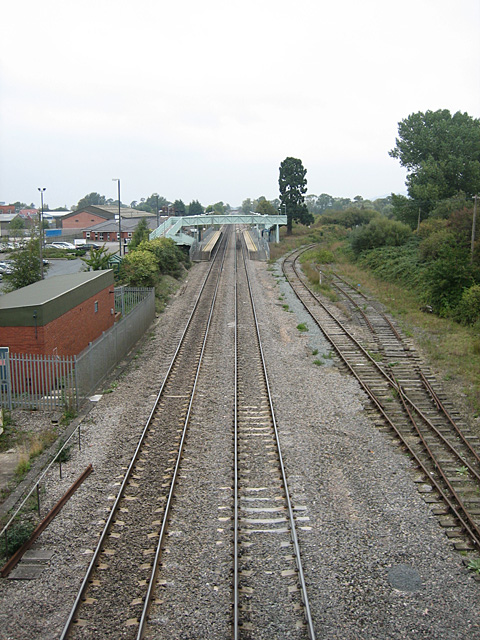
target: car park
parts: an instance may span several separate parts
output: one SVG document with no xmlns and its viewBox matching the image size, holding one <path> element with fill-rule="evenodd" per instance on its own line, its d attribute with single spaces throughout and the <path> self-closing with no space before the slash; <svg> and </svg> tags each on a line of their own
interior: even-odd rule
<svg viewBox="0 0 480 640">
<path fill-rule="evenodd" d="M 87 243 L 85 244 L 80 245 L 76 248 L 82 249 L 86 249 L 84 250 L 88 251 L 92 249 L 97 249 L 101 248 L 100 245 L 99 245 L 95 243 Z"/>
<path fill-rule="evenodd" d="M 0 274 L 8 274 L 12 273 L 12 266 L 10 261 L 0 261 Z"/>
<path fill-rule="evenodd" d="M 70 249 L 74 250 L 76 248 L 75 245 L 69 242 L 63 241 L 59 241 L 57 242 L 52 242 L 51 245 L 52 248 L 63 249 Z"/>
</svg>

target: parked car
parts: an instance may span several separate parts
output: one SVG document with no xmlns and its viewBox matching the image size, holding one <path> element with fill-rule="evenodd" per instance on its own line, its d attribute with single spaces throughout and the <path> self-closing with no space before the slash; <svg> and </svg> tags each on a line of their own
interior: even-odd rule
<svg viewBox="0 0 480 640">
<path fill-rule="evenodd" d="M 10 262 L 8 261 L 0 261 L 0 274 L 8 274 L 12 273 L 12 267 Z"/>
<path fill-rule="evenodd" d="M 88 251 L 92 249 L 99 249 L 100 247 L 101 246 L 95 243 L 87 243 L 85 244 L 80 245 L 76 248 L 80 249 L 84 249 L 87 251 Z"/>
<path fill-rule="evenodd" d="M 76 248 L 75 245 L 69 242 L 61 241 L 56 241 L 51 243 L 51 247 L 53 248 L 62 249 L 70 249 L 74 250 Z"/>
</svg>

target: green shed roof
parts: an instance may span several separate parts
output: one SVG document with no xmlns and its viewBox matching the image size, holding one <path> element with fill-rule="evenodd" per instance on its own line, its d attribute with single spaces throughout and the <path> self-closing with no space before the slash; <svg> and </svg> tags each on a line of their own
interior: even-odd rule
<svg viewBox="0 0 480 640">
<path fill-rule="evenodd" d="M 106 270 L 54 276 L 4 295 L 0 296 L 0 327 L 13 326 L 44 326 L 109 286 L 113 287 L 114 279 L 112 270 Z"/>
</svg>

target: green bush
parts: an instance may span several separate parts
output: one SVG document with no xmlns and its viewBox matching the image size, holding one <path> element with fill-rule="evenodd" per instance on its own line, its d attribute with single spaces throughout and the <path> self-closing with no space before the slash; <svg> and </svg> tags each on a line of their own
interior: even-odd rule
<svg viewBox="0 0 480 640">
<path fill-rule="evenodd" d="M 454 234 L 445 228 L 432 233 L 422 241 L 419 247 L 420 257 L 423 260 L 428 261 L 438 259 L 445 247 L 446 246 L 454 247 L 456 243 Z"/>
<path fill-rule="evenodd" d="M 330 264 L 334 262 L 334 256 L 332 252 L 326 249 L 325 249 L 320 248 L 315 254 L 314 258 L 316 263 L 319 264 Z"/>
<path fill-rule="evenodd" d="M 373 249 L 384 246 L 393 246 L 397 247 L 406 243 L 413 234 L 409 226 L 398 221 L 389 219 L 382 216 L 378 216 L 372 220 L 366 225 L 361 227 L 351 234 L 350 239 L 350 244 L 355 255 L 360 255 L 363 251 Z"/>
<path fill-rule="evenodd" d="M 182 264 L 189 267 L 189 259 L 188 255 L 184 253 L 171 238 L 156 238 L 151 241 L 143 241 L 138 247 L 138 251 L 146 251 L 151 253 L 155 256 L 160 274 L 167 274 L 175 276 L 179 276 L 182 270 Z"/>
<path fill-rule="evenodd" d="M 32 522 L 27 520 L 27 521 L 13 523 L 8 530 L 7 534 L 8 544 L 8 556 L 11 557 L 31 536 L 35 528 L 35 524 Z M 0 541 L 0 554 L 3 558 L 7 556 L 7 550 L 5 546 L 5 539 L 3 535 Z"/>
<path fill-rule="evenodd" d="M 409 242 L 400 247 L 383 247 L 362 253 L 358 261 L 359 265 L 368 268 L 377 276 L 389 282 L 398 282 L 410 288 L 417 288 L 423 285 L 423 273 L 425 266 L 419 262 L 418 241 L 413 237 Z"/>
<path fill-rule="evenodd" d="M 455 311 L 455 319 L 459 322 L 466 325 L 474 325 L 480 321 L 480 284 L 476 284 L 463 291 L 462 296 Z"/>
<path fill-rule="evenodd" d="M 122 262 L 122 275 L 127 279 L 129 286 L 148 287 L 153 287 L 159 274 L 159 269 L 157 260 L 155 256 L 151 251 L 141 250 L 140 248 L 126 255 Z"/>
<path fill-rule="evenodd" d="M 348 228 L 352 228 L 358 225 L 363 225 L 380 216 L 380 215 L 376 210 L 351 208 L 343 211 L 335 211 L 321 216 L 321 220 L 322 224 L 336 224 Z"/>
<path fill-rule="evenodd" d="M 468 250 L 459 246 L 445 246 L 440 252 L 437 259 L 428 264 L 423 272 L 424 290 L 425 301 L 432 306 L 434 312 L 443 317 L 450 316 L 459 303 L 464 289 L 471 287 L 473 283 L 472 267 Z"/>
</svg>

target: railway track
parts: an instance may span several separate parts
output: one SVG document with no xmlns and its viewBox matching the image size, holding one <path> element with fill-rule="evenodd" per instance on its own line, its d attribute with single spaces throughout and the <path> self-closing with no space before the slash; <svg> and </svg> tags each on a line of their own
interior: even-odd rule
<svg viewBox="0 0 480 640">
<path fill-rule="evenodd" d="M 235 312 L 236 318 L 235 353 L 236 372 L 235 398 L 234 541 L 234 638 L 269 639 L 275 637 L 316 638 L 308 600 L 296 530 L 294 507 L 289 492 L 267 372 L 244 250 L 236 263 Z"/>
<path fill-rule="evenodd" d="M 119 489 L 103 531 L 63 631 L 62 638 L 144 638 L 199 637 L 235 639 L 285 637 L 302 639 L 315 638 L 296 533 L 296 513 L 289 495 L 258 328 L 245 258 L 235 234 L 227 233 L 209 271 L 129 467 L 118 479 Z M 219 361 L 218 352 L 228 354 L 229 368 Z"/>
<path fill-rule="evenodd" d="M 179 343 L 129 466 L 118 480 L 120 486 L 117 496 L 112 496 L 113 505 L 61 637 L 66 638 L 95 638 L 140 637 L 151 595 L 151 586 L 154 582 L 155 563 L 163 540 L 187 427 L 210 318 L 221 272 L 226 246 L 224 242 L 211 265 Z M 177 443 L 177 459 L 171 457 L 172 443 Z"/>
<path fill-rule="evenodd" d="M 457 417 L 435 389 L 436 385 L 432 375 L 424 368 L 412 347 L 388 318 L 365 296 L 333 273 L 331 283 L 337 290 L 352 317 L 363 327 L 366 336 L 363 344 L 343 325 L 339 310 L 321 300 L 308 285 L 299 268 L 297 259 L 306 248 L 288 255 L 283 262 L 283 272 L 297 296 L 331 343 L 342 362 L 361 384 L 383 421 L 414 460 L 421 472 L 417 480 L 422 491 L 457 549 L 463 550 L 480 549 L 480 442 Z"/>
</svg>

